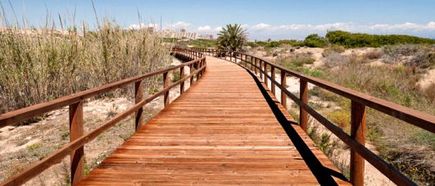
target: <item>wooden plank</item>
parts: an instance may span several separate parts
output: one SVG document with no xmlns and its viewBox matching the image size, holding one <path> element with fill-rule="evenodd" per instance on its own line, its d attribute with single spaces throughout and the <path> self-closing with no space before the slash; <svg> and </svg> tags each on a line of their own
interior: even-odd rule
<svg viewBox="0 0 435 186">
<path fill-rule="evenodd" d="M 214 58 L 207 58 L 207 72 L 203 74 L 203 78 L 190 89 L 153 118 L 107 158 L 82 181 L 80 185 L 119 185 L 132 184 L 169 185 L 192 185 L 238 184 L 247 185 L 259 184 L 268 185 L 272 184 L 285 185 L 319 185 L 318 180 L 306 163 L 303 156 L 297 149 L 276 118 L 254 80 L 246 71 L 234 64 Z M 308 147 L 324 166 L 332 170 L 337 170 L 327 158 L 298 126 L 294 126 Z M 338 184 L 348 184 L 348 182 L 336 179 Z"/>
</svg>

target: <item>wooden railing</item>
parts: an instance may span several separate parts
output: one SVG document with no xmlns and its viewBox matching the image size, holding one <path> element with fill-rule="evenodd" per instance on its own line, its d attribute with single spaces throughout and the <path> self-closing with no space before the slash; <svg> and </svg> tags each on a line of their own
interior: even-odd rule
<svg viewBox="0 0 435 186">
<path fill-rule="evenodd" d="M 69 106 L 70 142 L 41 160 L 31 165 L 27 168 L 19 173 L 9 178 L 2 183 L 0 185 L 20 185 L 32 178 L 51 166 L 58 163 L 65 157 L 70 155 L 71 161 L 71 184 L 75 185 L 83 178 L 84 150 L 84 145 L 94 139 L 103 132 L 112 127 L 123 119 L 133 114 L 135 115 L 135 127 L 137 131 L 140 128 L 143 121 L 142 114 L 144 106 L 156 98 L 162 95 L 164 96 L 164 104 L 166 107 L 169 103 L 169 91 L 175 86 L 180 85 L 180 95 L 185 91 L 184 85 L 185 81 L 190 80 L 191 85 L 197 80 L 202 77 L 206 67 L 206 63 L 205 58 L 202 53 L 193 50 L 174 48 L 173 53 L 188 62 L 175 66 L 153 72 L 138 76 L 125 79 L 63 97 L 47 102 L 34 105 L 0 115 L 0 128 L 8 125 L 12 125 L 62 107 Z M 134 83 L 135 105 L 123 112 L 118 114 L 108 121 L 104 122 L 100 127 L 85 134 L 83 128 L 83 105 L 85 99 L 123 87 Z M 143 84 L 144 79 L 152 77 L 158 75 L 163 75 L 163 89 L 145 99 L 144 100 L 143 93 L 144 89 Z M 180 80 L 171 84 L 168 75 L 171 72 L 177 72 L 179 69 L 180 76 Z M 190 67 L 190 74 L 184 74 L 184 67 Z"/>
<path fill-rule="evenodd" d="M 408 108 L 391 102 L 349 89 L 327 81 L 305 75 L 285 68 L 279 65 L 274 64 L 258 57 L 242 53 L 234 52 L 227 52 L 211 49 L 204 49 L 194 48 L 194 50 L 201 52 L 205 54 L 219 57 L 224 56 L 225 59 L 229 58 L 229 61 L 236 62 L 241 66 L 260 76 L 260 77 L 268 87 L 270 82 L 270 89 L 272 93 L 276 93 L 276 87 L 280 89 L 281 95 L 281 104 L 286 107 L 287 96 L 300 107 L 299 118 L 299 124 L 306 132 L 309 114 L 322 124 L 346 144 L 350 147 L 351 151 L 350 164 L 350 180 L 353 185 L 364 185 L 364 159 L 370 163 L 397 185 L 414 185 L 416 184 L 391 165 L 365 147 L 365 138 L 366 124 L 365 120 L 366 112 L 366 106 L 407 122 L 430 132 L 435 133 L 435 116 Z M 351 131 L 349 135 L 311 107 L 308 104 L 308 82 L 319 87 L 347 98 L 351 100 Z M 286 87 L 286 76 L 292 76 L 300 79 L 300 93 L 299 97 L 288 91 Z M 276 79 L 277 69 L 280 73 L 280 83 Z"/>
</svg>

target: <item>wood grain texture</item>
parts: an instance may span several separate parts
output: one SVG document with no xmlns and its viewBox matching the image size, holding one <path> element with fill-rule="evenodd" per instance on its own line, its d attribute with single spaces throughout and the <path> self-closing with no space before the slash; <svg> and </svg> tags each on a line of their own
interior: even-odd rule
<svg viewBox="0 0 435 186">
<path fill-rule="evenodd" d="M 257 84 L 247 71 L 236 65 L 219 59 L 208 57 L 206 72 L 198 82 L 156 116 L 147 123 L 142 125 L 141 129 L 119 147 L 83 180 L 79 185 L 259 185 L 319 185 L 318 180 L 275 116 L 265 99 Z M 324 166 L 332 170 L 337 170 L 322 152 L 315 147 L 313 143 L 302 129 L 296 125 L 291 125 L 313 153 Z M 334 178 L 338 184 L 349 184 L 347 182 Z M 286 113 L 289 120 L 293 119 Z M 281 105 L 280 109 L 285 111 Z"/>
</svg>

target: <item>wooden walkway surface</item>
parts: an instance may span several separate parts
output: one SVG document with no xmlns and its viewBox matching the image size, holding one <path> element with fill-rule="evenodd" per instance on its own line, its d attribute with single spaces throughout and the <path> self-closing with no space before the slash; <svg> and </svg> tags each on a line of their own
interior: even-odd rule
<svg viewBox="0 0 435 186">
<path fill-rule="evenodd" d="M 324 184 L 331 185 L 335 180 L 339 184 L 348 184 L 337 177 L 341 176 L 323 153 L 315 147 L 304 131 L 299 126 L 284 122 L 278 118 L 256 82 L 248 72 L 235 64 L 208 56 L 207 61 L 207 70 L 202 79 L 150 121 L 107 158 L 82 181 L 81 185 L 217 185 L 224 184 L 237 185 L 241 184 L 254 185 L 269 185 L 273 184 L 286 185 L 315 185 Z"/>
</svg>

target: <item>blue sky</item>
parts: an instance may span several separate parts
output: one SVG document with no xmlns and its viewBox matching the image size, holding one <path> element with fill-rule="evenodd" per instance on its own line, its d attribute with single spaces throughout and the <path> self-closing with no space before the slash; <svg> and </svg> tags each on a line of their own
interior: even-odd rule
<svg viewBox="0 0 435 186">
<path fill-rule="evenodd" d="M 211 1 L 203 0 L 155 0 L 151 1 L 129 0 L 94 0 L 99 18 L 108 18 L 115 21 L 123 27 L 136 27 L 140 25 L 159 24 L 162 16 L 163 28 L 176 30 L 181 28 L 185 28 L 190 31 L 208 34 L 215 34 L 221 26 L 230 23 L 238 23 L 243 25 L 247 30 L 251 39 L 300 39 L 311 33 L 325 34 L 326 30 L 335 30 L 340 29 L 355 32 L 362 32 L 384 34 L 408 34 L 435 38 L 435 0 L 313 0 L 309 1 L 297 0 L 280 1 L 276 0 L 215 0 Z M 76 11 L 75 24 L 85 22 L 91 25 L 95 25 L 96 20 L 90 0 L 0 0 L 5 12 L 8 22 L 15 22 L 15 17 L 10 4 L 14 9 L 17 16 L 21 23 L 24 17 L 30 25 L 37 26 L 45 25 L 47 14 L 57 23 L 59 14 L 68 26 L 73 24 L 73 15 Z M 137 17 L 140 12 L 141 20 Z"/>
</svg>

